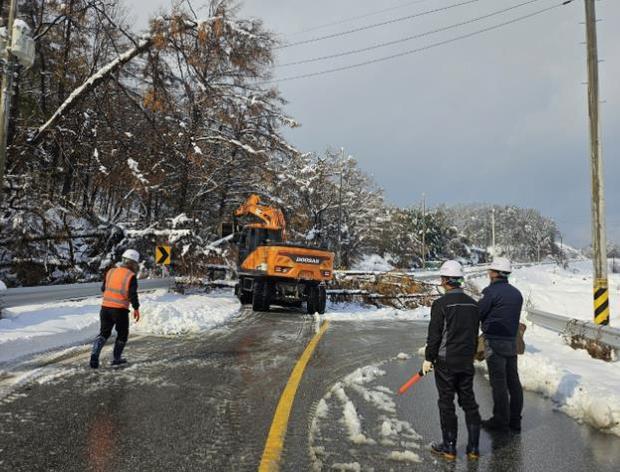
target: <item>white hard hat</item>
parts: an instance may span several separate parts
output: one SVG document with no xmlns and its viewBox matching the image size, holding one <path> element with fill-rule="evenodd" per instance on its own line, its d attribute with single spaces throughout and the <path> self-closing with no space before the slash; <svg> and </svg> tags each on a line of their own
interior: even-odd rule
<svg viewBox="0 0 620 472">
<path fill-rule="evenodd" d="M 132 249 L 128 249 L 122 254 L 122 258 L 124 259 L 128 259 L 137 263 L 139 263 L 140 257 L 138 251 Z"/>
<path fill-rule="evenodd" d="M 444 262 L 440 269 L 440 276 L 447 277 L 455 278 L 459 278 L 464 277 L 464 274 L 462 266 L 458 261 L 452 260 Z"/>
<path fill-rule="evenodd" d="M 495 272 L 511 273 L 512 271 L 511 262 L 506 258 L 502 257 L 498 257 L 493 259 L 493 261 L 490 266 L 490 270 L 497 271 Z"/>
</svg>

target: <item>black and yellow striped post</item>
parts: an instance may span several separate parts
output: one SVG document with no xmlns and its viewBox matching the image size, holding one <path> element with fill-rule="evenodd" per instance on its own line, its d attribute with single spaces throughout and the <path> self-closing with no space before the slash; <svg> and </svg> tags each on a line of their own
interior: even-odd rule
<svg viewBox="0 0 620 472">
<path fill-rule="evenodd" d="M 594 320 L 597 325 L 608 325 L 610 316 L 607 270 L 607 251 L 605 223 L 605 207 L 602 158 L 600 132 L 599 107 L 599 79 L 596 23 L 595 0 L 585 0 L 586 26 L 586 38 L 588 57 L 588 100 L 590 143 L 590 155 L 592 186 L 592 235 L 594 290 Z"/>
<path fill-rule="evenodd" d="M 608 325 L 610 314 L 609 303 L 608 278 L 602 278 L 600 279 L 595 279 L 594 288 L 594 320 L 596 325 Z"/>
</svg>

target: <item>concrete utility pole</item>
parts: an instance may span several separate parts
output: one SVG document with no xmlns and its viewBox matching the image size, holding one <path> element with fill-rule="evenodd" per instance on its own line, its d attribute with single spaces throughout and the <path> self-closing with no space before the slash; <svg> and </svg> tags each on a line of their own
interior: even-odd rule
<svg viewBox="0 0 620 472">
<path fill-rule="evenodd" d="M 587 45 L 589 125 L 591 149 L 592 203 L 592 221 L 594 280 L 594 320 L 596 324 L 608 325 L 610 316 L 608 292 L 608 279 L 604 192 L 599 113 L 599 82 L 595 0 L 585 0 L 586 26 Z"/>
<path fill-rule="evenodd" d="M 8 128 L 9 124 L 9 115 L 11 107 L 11 99 L 13 91 L 13 82 L 15 70 L 15 58 L 10 49 L 10 45 L 12 44 L 13 26 L 16 15 L 17 5 L 17 0 L 11 0 L 8 20 L 6 25 L 7 31 L 7 44 L 8 46 L 7 55 L 0 95 L 0 192 L 0 204 L 2 200 L 5 170 L 6 166 Z"/>
<path fill-rule="evenodd" d="M 339 173 L 339 194 L 338 217 L 338 251 L 336 255 L 337 256 L 336 265 L 337 268 L 340 268 L 342 259 L 341 255 L 342 245 L 341 241 L 342 239 L 341 235 L 342 217 L 342 186 L 343 182 L 344 160 L 344 148 L 341 148 L 341 169 Z"/>
<path fill-rule="evenodd" d="M 491 220 L 492 240 L 492 256 L 495 257 L 496 253 L 496 241 L 495 220 L 495 209 L 493 206 L 491 214 Z"/>
<path fill-rule="evenodd" d="M 422 221 L 423 225 L 422 238 L 422 266 L 424 270 L 426 267 L 426 197 L 424 192 L 422 195 L 423 200 L 422 203 L 422 217 L 423 217 Z"/>
</svg>

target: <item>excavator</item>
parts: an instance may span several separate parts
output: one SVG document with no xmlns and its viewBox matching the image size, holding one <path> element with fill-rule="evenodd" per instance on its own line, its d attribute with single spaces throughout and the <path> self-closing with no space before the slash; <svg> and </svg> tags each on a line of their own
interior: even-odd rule
<svg viewBox="0 0 620 472">
<path fill-rule="evenodd" d="M 326 306 L 326 285 L 333 277 L 334 254 L 324 249 L 287 241 L 285 217 L 280 209 L 261 204 L 260 198 L 256 195 L 251 195 L 234 213 L 233 224 L 221 232 L 223 236 L 232 233 L 239 250 L 239 281 L 235 288 L 235 294 L 243 304 L 252 304 L 254 311 L 268 311 L 271 304 L 300 308 L 306 303 L 306 312 L 324 314 Z M 237 223 L 238 218 L 242 219 L 242 224 Z"/>
</svg>

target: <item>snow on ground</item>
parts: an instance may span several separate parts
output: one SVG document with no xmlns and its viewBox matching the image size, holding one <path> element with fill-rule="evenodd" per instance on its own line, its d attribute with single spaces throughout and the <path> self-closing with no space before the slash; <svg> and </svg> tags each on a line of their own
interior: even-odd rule
<svg viewBox="0 0 620 472">
<path fill-rule="evenodd" d="M 593 284 L 592 271 L 592 260 L 571 262 L 566 270 L 556 265 L 547 265 L 535 266 L 517 269 L 511 277 L 511 282 L 522 291 L 525 300 L 530 302 L 535 307 L 541 310 L 578 319 L 592 320 L 593 316 L 592 288 Z M 612 327 L 616 321 L 612 314 L 620 311 L 620 274 L 613 274 L 609 273 L 610 308 L 612 315 L 611 322 Z M 477 283 L 488 282 L 483 279 L 477 279 Z"/>
<path fill-rule="evenodd" d="M 525 334 L 526 352 L 519 359 L 519 372 L 523 386 L 527 390 L 543 394 L 554 402 L 555 407 L 579 421 L 613 434 L 620 435 L 620 362 L 606 362 L 591 358 L 585 350 L 574 350 L 567 345 L 559 334 L 528 322 L 524 313 L 522 318 L 529 325 Z M 568 269 L 550 265 L 534 266 L 515 270 L 510 280 L 534 307 L 556 314 L 588 320 L 592 319 L 592 261 L 577 261 L 569 265 Z M 618 293 L 620 282 L 620 274 L 610 274 L 610 293 L 613 325 L 613 314 L 618 312 Z M 481 289 L 488 284 L 488 278 L 478 278 L 471 281 Z M 485 364 L 481 362 L 480 367 L 485 368 Z"/>
<path fill-rule="evenodd" d="M 90 298 L 79 301 L 58 302 L 42 305 L 11 308 L 3 311 L 3 317 L 0 321 L 0 363 L 7 362 L 26 355 L 83 342 L 89 342 L 97 334 L 99 327 L 100 298 Z M 193 295 L 187 296 L 167 293 L 163 291 L 157 291 L 152 293 L 140 295 L 142 319 L 137 323 L 131 319 L 130 333 L 154 335 L 173 335 L 198 332 L 216 327 L 232 317 L 239 311 L 240 306 L 236 298 L 231 295 Z"/>
<path fill-rule="evenodd" d="M 321 319 L 325 319 L 337 321 L 360 321 L 383 320 L 428 320 L 430 317 L 430 307 L 423 306 L 412 310 L 402 310 L 390 307 L 377 307 L 365 305 L 357 303 L 346 303 L 340 304 L 330 303 L 324 315 L 321 315 Z"/>
<path fill-rule="evenodd" d="M 310 454 L 314 470 L 362 470 L 362 466 L 357 462 L 349 462 L 356 454 L 356 447 L 372 448 L 374 453 L 383 455 L 387 460 L 413 463 L 422 461 L 419 455 L 410 449 L 420 450 L 422 438 L 407 421 L 398 419 L 394 399 L 394 392 L 379 383 L 386 373 L 381 367 L 390 362 L 397 361 L 398 356 L 392 359 L 359 368 L 335 383 L 319 402 L 316 408 L 309 435 Z M 334 444 L 333 437 L 341 437 L 350 444 L 343 448 L 341 443 Z M 358 411 L 364 410 L 363 417 Z"/>
</svg>

